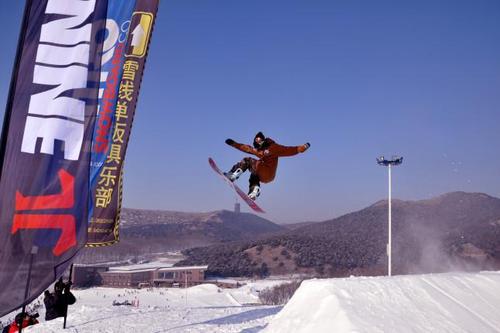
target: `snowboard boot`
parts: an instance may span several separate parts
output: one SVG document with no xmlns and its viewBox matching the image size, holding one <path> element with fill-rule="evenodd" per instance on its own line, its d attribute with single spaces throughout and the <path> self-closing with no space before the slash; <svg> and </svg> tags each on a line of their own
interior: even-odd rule
<svg viewBox="0 0 500 333">
<path fill-rule="evenodd" d="M 255 201 L 260 194 L 260 187 L 256 185 L 252 187 L 251 187 L 249 192 L 248 194 L 249 198 Z"/>
<path fill-rule="evenodd" d="M 243 172 L 244 172 L 241 168 L 237 168 L 236 170 L 228 172 L 224 172 L 224 175 L 232 182 L 233 182 L 238 179 Z"/>
</svg>

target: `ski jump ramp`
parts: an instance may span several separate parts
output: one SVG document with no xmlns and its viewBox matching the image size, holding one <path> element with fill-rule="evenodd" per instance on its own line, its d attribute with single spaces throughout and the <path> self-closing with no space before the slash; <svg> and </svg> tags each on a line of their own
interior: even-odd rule
<svg viewBox="0 0 500 333">
<path fill-rule="evenodd" d="M 330 333 L 353 332 L 364 333 L 393 332 L 397 333 L 420 332 L 458 333 L 463 332 L 500 332 L 500 272 L 483 272 L 479 273 L 453 273 L 383 277 L 356 277 L 337 279 L 317 279 L 304 281 L 292 298 L 262 332 L 266 333 Z"/>
</svg>

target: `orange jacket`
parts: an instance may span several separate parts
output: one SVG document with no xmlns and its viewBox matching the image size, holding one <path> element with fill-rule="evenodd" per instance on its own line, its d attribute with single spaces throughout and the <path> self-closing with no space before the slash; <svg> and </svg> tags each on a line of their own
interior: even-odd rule
<svg viewBox="0 0 500 333">
<path fill-rule="evenodd" d="M 302 146 L 283 146 L 278 144 L 273 140 L 269 138 L 266 138 L 266 147 L 261 150 L 248 145 L 235 142 L 231 146 L 241 151 L 257 156 L 259 159 L 256 166 L 256 172 L 261 182 L 268 183 L 274 180 L 278 164 L 278 158 L 281 157 L 292 156 L 305 151 L 306 148 Z"/>
<path fill-rule="evenodd" d="M 38 320 L 34 319 L 30 319 L 28 320 L 24 319 L 22 323 L 22 327 L 25 328 L 29 326 L 34 325 L 39 323 Z M 9 333 L 15 333 L 19 331 L 19 329 L 18 324 L 14 321 L 10 326 L 8 332 Z"/>
</svg>

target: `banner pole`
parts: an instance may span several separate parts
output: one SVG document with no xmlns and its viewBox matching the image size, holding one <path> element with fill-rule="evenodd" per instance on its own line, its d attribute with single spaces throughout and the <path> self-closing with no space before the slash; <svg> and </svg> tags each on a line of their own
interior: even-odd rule
<svg viewBox="0 0 500 333">
<path fill-rule="evenodd" d="M 26 310 L 26 300 L 28 299 L 31 280 L 31 275 L 33 263 L 34 256 L 36 255 L 38 251 L 38 247 L 37 246 L 33 246 L 31 252 L 30 261 L 28 271 L 28 275 L 25 290 L 23 303 L 22 312 L 21 312 L 23 317 L 20 323 L 17 323 L 19 327 L 19 333 L 22 333 L 22 328 L 23 330 L 22 323 L 23 323 Z"/>
<path fill-rule="evenodd" d="M 67 304 L 66 307 L 64 316 L 63 329 L 66 329 L 67 315 L 68 310 L 69 306 Z M 70 267 L 70 270 L 68 282 L 71 286 L 72 283 L 72 279 L 73 267 L 74 264 L 72 263 Z"/>
</svg>

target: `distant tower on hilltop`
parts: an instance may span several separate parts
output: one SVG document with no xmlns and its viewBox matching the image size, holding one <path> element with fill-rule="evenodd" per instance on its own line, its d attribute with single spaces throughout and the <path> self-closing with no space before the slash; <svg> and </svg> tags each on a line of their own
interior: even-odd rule
<svg viewBox="0 0 500 333">
<path fill-rule="evenodd" d="M 239 202 L 236 202 L 234 206 L 234 212 L 236 213 L 240 213 L 241 211 L 241 207 Z"/>
</svg>

